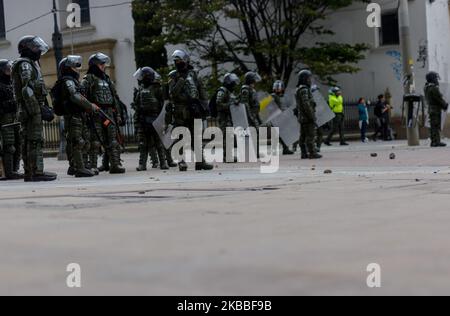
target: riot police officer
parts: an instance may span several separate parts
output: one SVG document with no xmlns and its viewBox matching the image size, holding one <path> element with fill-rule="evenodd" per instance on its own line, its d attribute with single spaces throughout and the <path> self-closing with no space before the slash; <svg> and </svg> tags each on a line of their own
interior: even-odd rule
<svg viewBox="0 0 450 316">
<path fill-rule="evenodd" d="M 238 103 L 238 99 L 235 94 L 235 89 L 239 86 L 240 82 L 239 78 L 236 74 L 232 73 L 227 73 L 224 77 L 223 84 L 217 92 L 216 102 L 217 112 L 219 127 L 222 131 L 224 138 L 223 144 L 224 146 L 224 162 L 228 162 L 227 160 L 226 135 L 228 127 L 233 127 L 232 116 L 231 117 L 230 107 L 235 105 Z M 230 158 L 230 162 L 235 162 L 236 160 Z"/>
<path fill-rule="evenodd" d="M 302 70 L 299 74 L 299 80 L 296 95 L 298 109 L 299 121 L 301 125 L 301 130 L 300 143 L 302 154 L 302 159 L 308 158 L 311 159 L 319 159 L 323 157 L 317 153 L 315 141 L 316 141 L 316 116 L 315 109 L 316 107 L 311 90 L 312 84 L 312 73 L 308 70 Z"/>
<path fill-rule="evenodd" d="M 48 45 L 39 37 L 35 36 L 25 36 L 19 42 L 18 48 L 20 56 L 13 64 L 12 76 L 15 95 L 19 106 L 19 115 L 22 126 L 23 142 L 23 157 L 25 173 L 25 182 L 55 181 L 57 177 L 56 174 L 44 172 L 43 145 L 44 140 L 43 135 L 43 120 L 46 108 L 48 104 L 47 96 L 48 94 L 41 71 L 39 63 L 41 56 L 45 54 L 49 49 Z"/>
<path fill-rule="evenodd" d="M 5 170 L 6 179 L 12 180 L 23 179 L 23 175 L 18 173 L 20 166 L 20 153 L 21 149 L 20 128 L 17 117 L 18 113 L 18 109 L 13 90 L 11 77 L 12 67 L 12 62 L 8 60 L 0 60 L 0 128 L 1 126 L 0 134 L 2 141 L 3 162 Z"/>
<path fill-rule="evenodd" d="M 78 178 L 85 177 L 91 177 L 96 176 L 94 172 L 86 168 L 87 162 L 84 158 L 88 154 L 90 147 L 90 135 L 88 127 L 87 117 L 88 113 L 95 113 L 99 110 L 98 106 L 88 101 L 82 94 L 82 90 L 79 71 L 82 65 L 82 56 L 70 55 L 62 60 L 59 65 L 60 74 L 62 83 L 61 84 L 62 92 L 61 90 L 62 103 L 65 109 L 65 117 L 67 146 L 70 149 L 69 162 L 73 170 L 73 175 Z"/>
<path fill-rule="evenodd" d="M 90 165 L 94 172 L 98 173 L 98 157 L 103 146 L 110 160 L 111 166 L 109 172 L 112 174 L 122 174 L 127 171 L 121 166 L 121 150 L 118 138 L 119 136 L 118 129 L 122 119 L 119 114 L 121 110 L 114 84 L 106 73 L 106 69 L 110 64 L 111 60 L 108 56 L 102 53 L 96 53 L 89 58 L 89 69 L 87 74 L 82 81 L 83 88 L 89 101 L 99 106 L 102 111 L 107 115 L 107 117 L 97 114 L 92 115 L 95 127 L 91 132 L 91 144 Z"/>
<path fill-rule="evenodd" d="M 250 126 L 252 127 L 259 128 L 262 123 L 259 116 L 260 110 L 260 104 L 257 97 L 256 84 L 262 81 L 261 76 L 257 73 L 252 71 L 245 74 L 245 80 L 244 84 L 241 89 L 241 103 L 244 104 L 247 110 L 247 114 Z"/>
<path fill-rule="evenodd" d="M 170 168 L 167 163 L 165 150 L 157 133 L 153 126 L 154 121 L 157 119 L 163 109 L 164 103 L 163 91 L 161 85 L 156 82 L 157 73 L 150 67 L 145 67 L 138 70 L 134 76 L 140 84 L 134 96 L 135 118 L 138 125 L 139 145 L 140 157 L 138 171 L 143 171 L 147 170 L 147 162 L 150 151 L 155 150 L 157 152 L 161 170 L 166 170 Z"/>
<path fill-rule="evenodd" d="M 429 72 L 426 77 L 427 82 L 425 88 L 425 96 L 429 109 L 430 123 L 430 127 L 431 147 L 446 147 L 447 145 L 441 141 L 441 134 L 442 112 L 448 110 L 448 103 L 444 99 L 439 87 L 439 83 L 440 77 L 438 73 L 434 72 Z"/>
<path fill-rule="evenodd" d="M 173 123 L 175 127 L 185 127 L 189 129 L 191 133 L 192 143 L 193 147 L 195 137 L 194 132 L 194 123 L 196 119 L 205 119 L 206 115 L 206 105 L 208 102 L 208 98 L 201 82 L 198 78 L 198 75 L 190 64 L 190 57 L 188 53 L 182 50 L 176 50 L 172 56 L 176 69 L 170 73 L 169 90 L 171 105 L 167 112 L 166 123 Z M 196 170 L 212 170 L 214 166 L 207 164 L 204 160 L 203 151 L 196 160 Z M 187 171 L 188 167 L 185 161 L 179 161 L 179 167 L 180 171 Z"/>
<path fill-rule="evenodd" d="M 285 92 L 286 90 L 284 82 L 280 80 L 278 80 L 274 82 L 271 96 L 273 97 L 274 101 L 282 112 L 288 110 L 288 108 L 284 102 Z M 294 154 L 289 148 L 283 141 L 280 137 L 280 143 L 282 144 L 283 148 L 283 155 L 292 155 Z"/>
</svg>

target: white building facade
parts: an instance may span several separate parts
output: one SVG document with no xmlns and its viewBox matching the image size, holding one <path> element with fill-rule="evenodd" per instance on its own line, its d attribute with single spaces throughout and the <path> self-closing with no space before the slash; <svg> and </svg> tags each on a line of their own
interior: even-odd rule
<svg viewBox="0 0 450 316">
<path fill-rule="evenodd" d="M 343 74 L 336 77 L 347 98 L 356 99 L 360 97 L 374 98 L 389 89 L 393 96 L 393 101 L 395 108 L 395 114 L 400 115 L 403 96 L 403 75 L 402 54 L 398 29 L 397 0 L 381 0 L 373 2 L 380 4 L 382 11 L 382 29 L 367 27 L 367 4 L 358 4 L 341 10 L 331 16 L 326 25 L 336 33 L 332 41 L 352 44 L 359 43 L 367 43 L 371 47 L 366 56 L 358 65 L 361 71 L 355 74 Z M 409 5 L 411 20 L 411 42 L 415 69 L 416 89 L 417 93 L 423 94 L 426 73 L 430 71 L 436 71 L 440 73 L 442 80 L 441 87 L 446 98 L 450 101 L 450 16 L 448 0 L 410 0 Z"/>
<path fill-rule="evenodd" d="M 83 73 L 87 70 L 87 63 L 89 56 L 99 51 L 106 53 L 112 58 L 112 64 L 109 70 L 111 76 L 116 83 L 119 95 L 126 104 L 131 104 L 134 84 L 133 75 L 136 69 L 134 50 L 134 22 L 132 16 L 131 2 L 116 0 L 56 0 L 58 15 L 57 21 L 63 35 L 64 47 L 64 56 L 73 53 L 84 57 Z M 53 0 L 0 0 L 0 50 L 0 58 L 13 59 L 18 58 L 17 47 L 19 39 L 25 35 L 36 35 L 42 37 L 51 47 L 54 28 L 54 20 L 52 12 Z M 41 62 L 47 85 L 52 86 L 56 80 L 56 64 L 53 50 L 50 50 L 43 58 Z M 70 30 L 66 22 L 68 13 L 66 13 L 67 5 L 72 2 L 77 3 L 81 6 L 81 27 Z"/>
</svg>

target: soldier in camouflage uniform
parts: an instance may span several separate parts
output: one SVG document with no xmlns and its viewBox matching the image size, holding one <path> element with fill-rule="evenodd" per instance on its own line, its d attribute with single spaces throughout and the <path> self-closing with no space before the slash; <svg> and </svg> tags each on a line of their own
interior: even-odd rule
<svg viewBox="0 0 450 316">
<path fill-rule="evenodd" d="M 48 94 L 40 68 L 39 63 L 41 56 L 47 52 L 49 48 L 47 44 L 39 37 L 33 36 L 25 36 L 19 42 L 19 50 L 20 58 L 14 62 L 13 67 L 12 74 L 14 90 L 19 107 L 19 115 L 22 126 L 23 140 L 23 157 L 25 173 L 25 181 L 30 182 L 53 181 L 57 178 L 56 174 L 44 172 L 43 145 L 44 140 L 43 133 L 42 111 L 48 103 L 47 96 Z"/>
<path fill-rule="evenodd" d="M 101 110 L 118 123 L 110 122 L 108 119 L 97 114 L 92 115 L 95 127 L 91 132 L 91 142 L 90 165 L 94 172 L 98 173 L 98 157 L 100 154 L 101 146 L 104 146 L 111 163 L 110 174 L 122 174 L 127 171 L 121 166 L 121 151 L 118 139 L 118 125 L 120 125 L 122 120 L 120 116 L 120 106 L 114 85 L 109 76 L 105 72 L 110 63 L 110 58 L 102 53 L 98 53 L 91 56 L 89 60 L 89 69 L 87 74 L 82 81 L 82 86 L 89 101 L 99 106 Z"/>
<path fill-rule="evenodd" d="M 175 127 L 185 127 L 189 129 L 191 133 L 192 143 L 192 147 L 194 150 L 194 123 L 196 119 L 205 119 L 206 106 L 204 104 L 208 102 L 208 98 L 202 84 L 193 68 L 190 64 L 190 56 L 184 51 L 178 50 L 173 53 L 172 57 L 175 63 L 176 69 L 170 73 L 169 90 L 171 105 L 167 112 L 166 123 L 173 123 Z M 197 158 L 202 161 L 196 161 L 196 170 L 212 170 L 214 166 L 207 164 L 204 160 L 204 156 L 202 151 L 201 157 Z M 188 167 L 185 161 L 181 161 L 179 164 L 180 171 L 187 171 Z"/>
<path fill-rule="evenodd" d="M 152 150 L 157 152 L 161 170 L 165 170 L 169 169 L 166 159 L 166 155 L 164 147 L 156 131 L 153 126 L 154 121 L 157 119 L 163 109 L 164 103 L 163 91 L 161 85 L 155 81 L 157 74 L 151 67 L 145 67 L 135 72 L 135 77 L 140 84 L 138 89 L 135 94 L 134 98 L 135 120 L 138 124 L 139 143 L 140 157 L 138 171 L 143 171 L 147 170 L 147 163 L 149 154 Z"/>
<path fill-rule="evenodd" d="M 299 79 L 298 88 L 296 93 L 296 97 L 298 109 L 299 121 L 301 125 L 301 129 L 300 144 L 302 152 L 302 159 L 319 159 L 323 157 L 317 153 L 316 144 L 316 118 L 315 109 L 316 107 L 311 90 L 312 82 L 312 73 L 308 70 L 302 70 L 299 74 Z"/>
<path fill-rule="evenodd" d="M 446 147 L 447 145 L 441 141 L 441 132 L 442 116 L 442 112 L 448 110 L 448 103 L 445 101 L 439 88 L 439 83 L 440 77 L 438 73 L 434 72 L 429 72 L 426 77 L 427 82 L 425 88 L 425 97 L 429 108 L 430 124 L 431 147 Z"/>
<path fill-rule="evenodd" d="M 279 80 L 278 80 L 273 84 L 273 88 L 271 96 L 273 97 L 274 101 L 277 105 L 281 111 L 285 111 L 289 109 L 285 104 L 282 99 L 285 97 L 285 85 L 283 81 Z M 292 155 L 294 154 L 289 148 L 283 141 L 280 137 L 280 143 L 282 144 L 283 148 L 283 155 Z"/>
<path fill-rule="evenodd" d="M 85 177 L 91 177 L 96 176 L 94 172 L 86 168 L 87 162 L 85 158 L 90 148 L 90 136 L 87 118 L 88 113 L 98 112 L 99 108 L 94 104 L 88 101 L 82 94 L 82 88 L 79 81 L 80 77 L 79 70 L 82 65 L 82 56 L 68 56 L 61 61 L 59 66 L 62 83 L 61 97 L 67 114 L 65 115 L 66 133 L 67 145 L 69 149 L 69 162 L 73 169 L 73 175 L 78 178 Z"/>
<path fill-rule="evenodd" d="M 231 117 L 230 107 L 238 104 L 238 99 L 234 93 L 236 89 L 240 83 L 240 79 L 236 74 L 232 73 L 227 73 L 224 78 L 223 82 L 223 86 L 217 91 L 216 104 L 218 117 L 219 127 L 222 131 L 224 138 L 223 144 L 224 146 L 224 162 L 227 162 L 226 139 L 227 127 L 233 127 L 232 116 Z M 234 162 L 236 160 L 231 158 L 230 162 Z"/>
<path fill-rule="evenodd" d="M 1 146 L 6 179 L 11 180 L 23 179 L 23 175 L 18 173 L 20 166 L 20 154 L 21 148 L 20 129 L 20 125 L 10 125 L 13 124 L 18 123 L 18 109 L 13 90 L 11 76 L 12 66 L 12 62 L 8 60 L 0 60 L 0 127 L 7 125 L 10 126 L 1 128 L 0 134 L 2 141 L 2 146 Z"/>
<path fill-rule="evenodd" d="M 248 72 L 245 76 L 245 82 L 241 89 L 241 103 L 244 104 L 247 110 L 247 114 L 250 127 L 254 127 L 258 129 L 262 123 L 259 117 L 260 109 L 260 104 L 257 98 L 257 93 L 255 87 L 257 83 L 261 82 L 261 78 L 259 74 L 254 72 Z"/>
</svg>

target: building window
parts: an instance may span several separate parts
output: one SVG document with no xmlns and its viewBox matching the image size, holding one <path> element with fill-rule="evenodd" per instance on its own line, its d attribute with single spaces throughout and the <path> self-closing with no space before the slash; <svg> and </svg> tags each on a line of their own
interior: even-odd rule
<svg viewBox="0 0 450 316">
<path fill-rule="evenodd" d="M 4 1 L 2 0 L 0 0 L 0 39 L 5 39 L 6 37 L 5 16 L 4 11 Z"/>
<path fill-rule="evenodd" d="M 382 14 L 382 26 L 380 32 L 380 43 L 382 46 L 393 45 L 400 45 L 400 40 L 399 21 L 397 12 L 390 12 L 388 13 Z"/>
<path fill-rule="evenodd" d="M 81 9 L 81 24 L 84 25 L 89 25 L 91 21 L 90 15 L 90 11 L 89 0 L 74 0 L 71 2 L 79 4 Z"/>
</svg>

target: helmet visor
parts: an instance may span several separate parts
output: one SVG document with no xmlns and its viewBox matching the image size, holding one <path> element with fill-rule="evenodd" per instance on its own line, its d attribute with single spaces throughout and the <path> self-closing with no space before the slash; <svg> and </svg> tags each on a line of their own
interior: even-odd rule
<svg viewBox="0 0 450 316">
<path fill-rule="evenodd" d="M 82 58 L 83 57 L 74 55 L 70 55 L 67 57 L 67 61 L 66 66 L 77 69 L 81 69 L 82 67 Z"/>
<path fill-rule="evenodd" d="M 110 57 L 102 53 L 98 53 L 96 56 L 96 58 L 101 65 L 106 65 L 108 68 L 111 64 L 111 60 Z"/>
<path fill-rule="evenodd" d="M 41 55 L 41 56 L 46 54 L 49 50 L 49 46 L 47 44 L 43 39 L 39 37 L 35 37 L 33 40 L 31 50 L 35 53 L 40 53 Z"/>
</svg>

